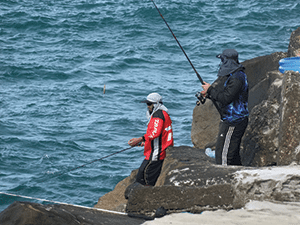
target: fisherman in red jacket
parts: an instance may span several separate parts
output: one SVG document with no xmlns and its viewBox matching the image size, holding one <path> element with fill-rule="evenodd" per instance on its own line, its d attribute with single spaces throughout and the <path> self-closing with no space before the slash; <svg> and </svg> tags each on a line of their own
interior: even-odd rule
<svg viewBox="0 0 300 225">
<path fill-rule="evenodd" d="M 158 93 L 152 93 L 148 95 L 146 100 L 142 101 L 143 103 L 147 103 L 148 110 L 147 112 L 147 116 L 149 120 L 146 134 L 141 137 L 137 138 L 133 138 L 127 142 L 131 146 L 136 146 L 140 144 L 144 147 L 144 152 L 145 158 L 140 167 L 135 181 L 143 185 L 147 185 L 154 186 L 160 174 L 163 162 L 166 155 L 165 151 L 169 146 L 173 146 L 174 142 L 173 138 L 172 123 L 171 119 L 168 113 L 168 109 L 163 105 L 162 98 Z"/>
</svg>

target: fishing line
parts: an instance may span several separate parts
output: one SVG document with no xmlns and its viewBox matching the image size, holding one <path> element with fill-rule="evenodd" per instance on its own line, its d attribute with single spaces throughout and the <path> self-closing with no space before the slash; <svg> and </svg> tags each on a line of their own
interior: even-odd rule
<svg viewBox="0 0 300 225">
<path fill-rule="evenodd" d="M 172 34 L 174 38 L 178 44 L 184 54 L 192 67 L 201 83 L 204 85 L 204 81 L 203 80 L 199 74 L 190 60 L 186 53 L 181 45 L 173 32 L 167 22 L 164 18 L 160 11 L 153 0 L 151 0 L 153 3 L 158 12 L 164 21 L 168 28 Z"/>
<path fill-rule="evenodd" d="M 57 177 L 58 177 L 69 172 L 71 172 L 78 169 L 86 166 L 95 162 L 100 161 L 104 159 L 120 153 L 130 149 L 134 147 L 136 146 L 134 146 L 132 147 L 130 147 L 113 153 L 105 156 L 101 158 L 97 159 L 94 160 L 84 164 L 71 169 L 64 172 L 58 174 L 49 178 L 46 180 L 39 182 L 40 183 L 47 181 L 50 179 Z M 19 189 L 19 191 L 21 190 L 23 189 Z"/>
<path fill-rule="evenodd" d="M 126 213 L 120 212 L 108 210 L 103 209 L 99 208 L 83 206 L 74 204 L 72 204 L 61 202 L 51 200 L 36 198 L 28 196 L 12 194 L 10 193 L 0 192 L 0 194 L 1 194 L 14 197 L 18 197 L 28 199 L 36 200 L 44 202 L 48 202 L 57 204 L 64 205 L 73 206 L 88 209 L 97 210 L 99 211 L 111 213 L 123 215 L 129 215 Z"/>
<path fill-rule="evenodd" d="M 131 147 L 121 150 L 117 152 L 115 152 L 111 154 L 98 159 L 96 159 L 80 166 L 74 168 L 59 174 L 53 177 L 52 178 L 60 176 L 64 174 L 78 169 L 86 166 L 95 162 L 100 161 L 104 159 L 119 153 L 123 152 L 132 148 L 135 147 L 134 145 L 133 147 Z"/>
<path fill-rule="evenodd" d="M 111 156 L 115 155 L 133 148 L 136 146 L 131 146 L 131 147 L 121 150 L 105 156 L 101 158 L 97 159 L 94 160 L 77 167 L 71 169 L 56 175 L 56 176 L 51 177 L 48 179 L 37 183 L 41 183 L 47 181 L 52 178 L 54 178 L 62 175 L 75 170 L 86 166 L 95 162 L 100 161 Z M 43 201 L 54 202 L 52 203 L 67 204 L 65 203 L 61 203 L 48 200 L 36 198 L 25 196 L 13 194 L 8 193 L 0 192 L 0 194 L 4 194 L 5 195 L 18 197 L 25 198 L 34 199 Z M 16 190 L 16 191 L 20 191 L 27 187 L 26 186 L 24 187 Z"/>
</svg>

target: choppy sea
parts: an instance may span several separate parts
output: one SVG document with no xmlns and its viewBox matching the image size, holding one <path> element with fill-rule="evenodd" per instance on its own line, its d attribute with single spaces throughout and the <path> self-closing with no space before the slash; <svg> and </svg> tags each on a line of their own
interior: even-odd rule
<svg viewBox="0 0 300 225">
<path fill-rule="evenodd" d="M 153 4 L 151 0 L 11 0 L 2 0 L 0 4 L 0 192 L 93 207 L 97 202 L 99 197 L 114 189 L 116 184 L 138 168 L 143 159 L 143 149 L 138 146 L 100 160 L 96 160 L 127 148 L 127 142 L 130 138 L 142 136 L 146 129 L 146 106 L 139 102 L 152 92 L 160 93 L 173 121 L 175 146 L 185 145 L 192 146 L 190 134 L 196 92 L 201 90 L 201 85 L 194 71 Z M 215 56 L 227 48 L 234 48 L 239 52 L 241 61 L 280 51 L 287 52 L 291 32 L 299 27 L 300 2 L 293 0 L 217 0 L 213 1 L 199 0 L 154 0 L 156 4 L 196 69 L 205 81 L 210 82 L 216 78 L 219 62 Z M 40 200 L 31 200 L 0 194 L 0 212 L 15 201 L 30 201 L 44 203 Z"/>
</svg>

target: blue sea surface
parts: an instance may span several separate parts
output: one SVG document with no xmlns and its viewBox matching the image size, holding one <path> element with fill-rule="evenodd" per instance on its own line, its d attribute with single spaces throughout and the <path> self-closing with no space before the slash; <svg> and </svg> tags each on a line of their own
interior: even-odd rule
<svg viewBox="0 0 300 225">
<path fill-rule="evenodd" d="M 140 103 L 150 92 L 160 93 L 173 121 L 175 146 L 193 146 L 190 136 L 193 110 L 196 102 L 195 93 L 201 90 L 201 85 L 194 71 L 169 30 L 150 0 L 65 0 L 61 1 L 49 0 L 2 0 L 0 4 L 0 192 L 27 196 L 93 207 L 97 202 L 99 197 L 114 189 L 115 185 L 129 175 L 131 171 L 138 168 L 143 159 L 143 149 L 139 147 L 132 148 L 93 163 L 88 163 L 129 147 L 127 143 L 130 138 L 139 137 L 145 133 L 147 124 L 145 104 Z M 292 0 L 217 0 L 213 1 L 195 0 L 156 0 L 155 2 L 194 66 L 205 81 L 212 82 L 216 77 L 219 61 L 215 56 L 227 48 L 233 48 L 237 50 L 242 61 L 280 51 L 287 52 L 291 32 L 299 27 L 300 2 Z M 0 194 L 0 212 L 16 201 L 28 201 L 28 199 Z M 45 203 L 34 199 L 29 201 Z"/>
</svg>

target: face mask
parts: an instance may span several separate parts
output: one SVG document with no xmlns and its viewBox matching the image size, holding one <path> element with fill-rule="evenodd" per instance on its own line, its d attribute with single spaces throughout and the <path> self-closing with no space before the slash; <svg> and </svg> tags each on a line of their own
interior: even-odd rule
<svg viewBox="0 0 300 225">
<path fill-rule="evenodd" d="M 224 63 L 225 60 L 224 57 L 220 56 L 222 57 L 220 57 L 221 61 L 219 65 L 220 68 Z"/>
</svg>

